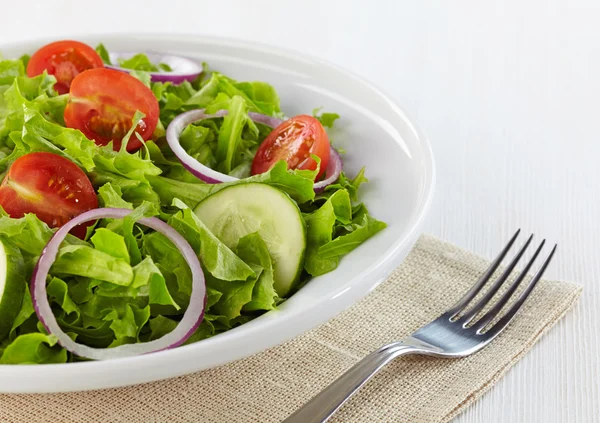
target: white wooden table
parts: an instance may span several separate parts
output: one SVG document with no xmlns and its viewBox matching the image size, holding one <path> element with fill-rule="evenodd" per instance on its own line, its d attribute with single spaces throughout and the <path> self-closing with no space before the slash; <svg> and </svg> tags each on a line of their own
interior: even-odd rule
<svg viewBox="0 0 600 423">
<path fill-rule="evenodd" d="M 600 344 L 596 338 L 600 325 L 600 262 L 597 249 L 600 236 L 600 24 L 599 0 L 407 1 L 314 0 L 292 1 L 156 1 L 53 1 L 34 6 L 31 2 L 0 0 L 3 12 L 0 41 L 89 33 L 139 31 L 166 31 L 231 36 L 283 46 L 319 56 L 355 71 L 390 93 L 425 130 L 433 145 L 438 167 L 438 190 L 426 230 L 490 258 L 518 226 L 559 243 L 560 251 L 547 276 L 574 280 L 586 285 L 580 304 L 526 356 L 492 391 L 459 418 L 459 422 L 600 422 Z"/>
</svg>

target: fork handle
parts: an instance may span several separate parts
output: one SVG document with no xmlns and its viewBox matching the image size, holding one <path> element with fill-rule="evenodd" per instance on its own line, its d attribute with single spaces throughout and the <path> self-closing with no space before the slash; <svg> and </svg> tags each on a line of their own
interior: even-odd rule
<svg viewBox="0 0 600 423">
<path fill-rule="evenodd" d="M 282 423 L 322 423 L 327 421 L 345 402 L 375 374 L 392 360 L 401 355 L 422 352 L 422 348 L 403 342 L 396 342 L 382 347 L 361 360 L 350 369 L 285 420 Z"/>
</svg>

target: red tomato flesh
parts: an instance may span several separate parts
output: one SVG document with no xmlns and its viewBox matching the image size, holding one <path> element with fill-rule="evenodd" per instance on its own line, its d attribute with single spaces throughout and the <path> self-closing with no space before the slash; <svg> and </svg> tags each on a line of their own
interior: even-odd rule
<svg viewBox="0 0 600 423">
<path fill-rule="evenodd" d="M 31 56 L 27 66 L 27 76 L 32 77 L 42 74 L 44 70 L 56 77 L 57 81 L 54 87 L 59 94 L 63 94 L 68 93 L 73 79 L 79 74 L 89 69 L 104 67 L 103 61 L 93 48 L 83 43 L 69 40 L 65 40 L 48 44 L 37 51 Z"/>
<path fill-rule="evenodd" d="M 326 132 L 322 125 L 316 118 L 306 115 L 298 115 L 284 122 L 275 128 L 265 139 L 261 144 L 253 160 L 251 172 L 254 175 L 269 171 L 279 160 L 286 160 L 289 169 L 312 170 L 317 169 L 317 163 L 310 155 L 317 155 L 320 159 L 320 171 L 315 180 L 319 180 L 324 173 L 329 161 L 330 151 L 330 143 Z"/>
<path fill-rule="evenodd" d="M 83 171 L 71 161 L 56 154 L 44 152 L 34 152 L 21 157 L 13 163 L 0 186 L 0 204 L 12 218 L 21 218 L 27 213 L 34 213 L 41 220 L 51 227 L 59 227 L 63 225 L 74 217 L 84 212 L 98 207 L 98 202 L 96 194 L 90 181 Z M 71 233 L 83 239 L 86 233 L 86 229 L 93 221 L 74 228 Z"/>
<path fill-rule="evenodd" d="M 144 140 L 148 140 L 152 135 L 156 127 L 159 117 L 159 104 L 152 91 L 140 81 L 129 74 L 111 69 L 104 68 L 88 70 L 76 76 L 71 85 L 70 98 L 64 113 L 64 119 L 67 127 L 80 130 L 88 138 L 93 140 L 99 145 L 105 145 L 112 141 L 114 150 L 120 150 L 122 138 L 126 135 L 132 124 L 132 120 L 136 111 L 142 112 L 145 116 L 138 125 L 136 131 Z M 134 133 L 130 138 L 127 147 L 127 151 L 135 151 L 141 147 L 142 143 Z"/>
</svg>

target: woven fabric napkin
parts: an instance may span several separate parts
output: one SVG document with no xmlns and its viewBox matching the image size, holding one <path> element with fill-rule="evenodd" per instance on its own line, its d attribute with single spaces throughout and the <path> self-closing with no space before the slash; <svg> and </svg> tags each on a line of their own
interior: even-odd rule
<svg viewBox="0 0 600 423">
<path fill-rule="evenodd" d="M 174 379 L 125 388 L 76 393 L 33 395 L 0 395 L 0 421 L 49 422 L 215 422 L 221 423 L 254 422 L 258 423 L 279 422 L 367 354 L 383 344 L 403 337 L 436 317 L 455 302 L 486 268 L 486 261 L 468 252 L 429 236 L 423 236 L 404 263 L 381 285 L 362 301 L 329 322 L 287 343 L 249 358 L 214 369 Z M 376 376 L 335 415 L 332 422 L 444 422 L 450 420 L 489 389 L 527 352 L 546 330 L 553 326 L 575 303 L 581 292 L 580 285 L 563 282 L 542 281 L 509 328 L 481 352 L 460 360 L 410 356 L 398 359 Z"/>
</svg>

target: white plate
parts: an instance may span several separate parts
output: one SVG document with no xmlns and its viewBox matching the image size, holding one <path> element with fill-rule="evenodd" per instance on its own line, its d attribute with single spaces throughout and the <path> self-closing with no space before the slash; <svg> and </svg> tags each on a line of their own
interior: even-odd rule
<svg viewBox="0 0 600 423">
<path fill-rule="evenodd" d="M 152 50 L 184 55 L 208 62 L 211 68 L 240 80 L 262 80 L 273 84 L 280 95 L 283 110 L 288 116 L 311 112 L 313 108 L 323 106 L 325 111 L 338 112 L 343 117 L 335 124 L 338 128 L 332 135 L 333 143 L 348 152 L 343 156 L 346 170 L 351 176 L 365 164 L 370 183 L 361 188 L 362 198 L 374 216 L 388 223 L 389 227 L 343 258 L 337 270 L 314 279 L 284 303 L 278 311 L 268 313 L 242 326 L 195 344 L 144 356 L 99 362 L 88 362 L 52 365 L 0 365 L 0 392 L 51 392 L 84 390 L 123 386 L 173 377 L 213 367 L 257 353 L 286 341 L 328 320 L 362 298 L 384 280 L 405 257 L 418 237 L 423 220 L 433 197 L 435 173 L 432 153 L 427 140 L 394 102 L 373 86 L 352 74 L 327 63 L 296 53 L 262 45 L 227 39 L 177 35 L 107 35 L 77 38 L 93 46 L 102 41 L 109 50 L 134 51 Z M 24 53 L 32 53 L 51 39 L 20 44 L 0 45 L 4 57 L 17 57 Z"/>
</svg>

